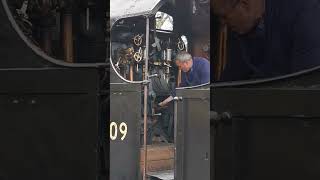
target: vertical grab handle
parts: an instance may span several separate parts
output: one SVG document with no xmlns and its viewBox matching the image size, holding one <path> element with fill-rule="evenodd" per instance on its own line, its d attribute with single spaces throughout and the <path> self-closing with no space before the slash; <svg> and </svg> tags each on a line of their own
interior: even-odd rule
<svg viewBox="0 0 320 180">
<path fill-rule="evenodd" d="M 177 160 L 177 143 L 178 127 L 178 102 L 182 100 L 182 97 L 174 97 L 174 180 L 177 180 L 177 165 L 178 167 Z"/>
</svg>

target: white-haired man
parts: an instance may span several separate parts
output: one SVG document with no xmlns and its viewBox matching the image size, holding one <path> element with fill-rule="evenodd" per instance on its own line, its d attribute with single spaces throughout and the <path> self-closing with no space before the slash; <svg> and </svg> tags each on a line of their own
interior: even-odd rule
<svg viewBox="0 0 320 180">
<path fill-rule="evenodd" d="M 208 60 L 204 58 L 198 57 L 191 58 L 193 57 L 187 52 L 183 51 L 176 55 L 176 64 L 182 72 L 180 87 L 187 87 L 199 85 L 209 83 L 210 81 L 210 64 Z M 173 94 L 163 101 L 159 103 L 159 106 L 164 106 L 168 103 L 173 100 Z"/>
</svg>

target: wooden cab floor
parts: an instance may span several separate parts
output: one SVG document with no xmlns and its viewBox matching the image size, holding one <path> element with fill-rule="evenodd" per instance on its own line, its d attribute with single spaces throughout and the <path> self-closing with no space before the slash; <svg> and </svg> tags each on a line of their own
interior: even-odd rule
<svg viewBox="0 0 320 180">
<path fill-rule="evenodd" d="M 174 145 L 172 144 L 166 143 L 163 143 L 159 144 L 147 145 L 147 171 L 148 173 L 157 172 L 164 172 L 173 170 L 174 164 Z M 141 172 L 143 172 L 144 162 L 144 147 L 140 148 L 140 168 Z"/>
</svg>

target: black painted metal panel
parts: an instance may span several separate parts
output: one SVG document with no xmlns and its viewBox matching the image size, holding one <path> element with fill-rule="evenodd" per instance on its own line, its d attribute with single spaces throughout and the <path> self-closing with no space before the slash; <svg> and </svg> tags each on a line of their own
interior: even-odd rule
<svg viewBox="0 0 320 180">
<path fill-rule="evenodd" d="M 177 158 L 178 165 L 177 170 L 177 179 L 190 180 L 198 179 L 205 180 L 210 180 L 210 111 L 210 89 L 183 89 L 181 90 L 177 90 L 177 96 L 184 98 L 178 102 L 178 115 L 177 113 L 178 121 Z"/>
<path fill-rule="evenodd" d="M 96 97 L 83 94 L 81 95 L 67 95 L 52 94 L 48 95 L 23 95 L 19 96 L 1 95 L 1 112 L 0 139 L 1 143 L 0 154 L 0 176 L 6 179 L 19 180 L 17 179 L 51 180 L 62 179 L 60 180 L 75 179 L 95 179 L 97 176 L 97 143 L 98 131 L 97 104 Z"/>
<path fill-rule="evenodd" d="M 224 111 L 231 112 L 235 116 L 253 116 L 284 117 L 288 116 L 293 117 L 320 117 L 320 111 L 318 111 L 318 99 L 320 99 L 320 90 L 316 89 L 296 88 L 269 89 L 267 88 L 218 88 L 213 90 L 212 95 L 212 108 L 216 111 L 222 112 Z"/>
<path fill-rule="evenodd" d="M 110 134 L 114 140 L 110 139 L 110 180 L 125 180 L 138 179 L 139 174 L 140 148 L 140 121 L 142 117 L 141 114 L 141 84 L 111 84 L 110 103 L 110 123 L 116 124 L 117 128 L 117 136 L 115 136 L 115 125 L 112 126 Z M 127 132 L 126 136 L 122 139 L 123 135 L 120 130 L 121 123 L 125 123 L 127 127 Z"/>
<path fill-rule="evenodd" d="M 320 161 L 320 155 L 319 151 L 320 145 L 316 139 L 319 138 L 319 122 L 318 100 L 320 96 L 319 89 L 315 86 L 305 84 L 305 87 L 297 86 L 285 87 L 286 82 L 285 80 L 282 88 L 278 81 L 276 84 L 269 83 L 269 87 L 265 86 L 250 86 L 217 88 L 212 89 L 211 104 L 211 108 L 220 115 L 218 124 L 214 121 L 212 129 L 211 143 L 214 145 L 212 151 L 214 151 L 213 162 L 214 180 L 230 180 L 234 179 L 257 180 L 255 179 L 263 180 L 272 179 L 276 180 L 289 179 L 319 179 L 320 175 L 318 169 Z M 230 116 L 221 116 L 223 112 L 228 112 Z"/>
<path fill-rule="evenodd" d="M 0 87 L 0 93 L 65 93 L 97 93 L 98 89 L 98 84 L 99 79 L 98 74 L 98 70 L 90 68 L 75 69 L 71 68 L 31 68 L 29 69 L 12 69 L 0 70 L 0 82 L 3 83 Z"/>
<path fill-rule="evenodd" d="M 71 69 L 50 69 L 16 70 L 4 70 L 0 71 L 1 78 L 0 103 L 0 140 L 1 144 L 0 153 L 0 178 L 13 180 L 26 179 L 43 180 L 68 179 L 95 179 L 99 177 L 103 166 L 104 160 L 100 158 L 106 158 L 107 154 L 102 156 L 99 154 L 102 143 L 100 138 L 103 134 L 100 130 L 103 121 L 102 116 L 106 116 L 107 109 L 101 110 L 101 95 L 99 71 L 83 69 L 74 71 Z"/>
</svg>

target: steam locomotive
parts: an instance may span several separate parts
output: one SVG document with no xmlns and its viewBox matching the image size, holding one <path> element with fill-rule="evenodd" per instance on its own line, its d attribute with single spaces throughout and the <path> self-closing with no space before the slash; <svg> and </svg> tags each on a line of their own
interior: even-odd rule
<svg viewBox="0 0 320 180">
<path fill-rule="evenodd" d="M 188 48 L 201 47 L 199 51 L 207 56 L 211 53 L 208 39 L 209 27 L 204 33 L 194 28 L 209 23 L 209 1 L 143 1 L 126 1 L 127 5 L 118 1 L 111 1 L 111 11 L 108 10 L 106 1 L 94 0 L 2 0 L 0 6 L 0 20 L 2 24 L 0 28 L 0 54 L 2 58 L 0 65 L 1 81 L 4 85 L 0 87 L 1 137 L 2 147 L 0 153 L 0 179 L 117 179 L 140 179 L 145 168 L 148 178 L 163 178 L 165 172 L 177 179 L 209 179 L 210 150 L 209 137 L 209 85 L 184 89 L 176 89 L 179 81 L 179 69 L 174 66 L 174 57 L 177 52 L 183 50 L 193 52 Z M 143 148 L 141 137 L 145 135 L 141 130 L 143 116 L 151 121 L 165 119 L 175 124 L 171 126 L 171 139 L 167 136 L 156 144 L 153 137 L 167 133 L 153 133 L 162 130 L 147 123 L 149 135 L 147 148 Z M 153 105 L 173 91 L 175 91 L 176 97 L 171 109 L 164 112 L 156 112 Z M 146 103 L 142 103 L 142 88 L 147 86 L 150 93 Z M 126 10 L 112 12 L 112 3 Z M 148 152 L 148 158 L 143 162 L 143 152 Z M 140 111 L 146 107 L 147 117 Z M 166 19 L 175 23 L 171 26 L 166 23 Z M 208 37 L 200 39 L 201 32 Z M 147 65 L 143 62 L 146 58 L 150 60 Z"/>
<path fill-rule="evenodd" d="M 110 45 L 111 87 L 111 121 L 113 125 L 110 129 L 110 159 L 110 179 L 127 179 L 131 177 L 142 178 L 147 176 L 152 179 L 210 179 L 210 146 L 209 103 L 209 84 L 197 87 L 179 88 L 179 81 L 181 81 L 181 72 L 176 66 L 174 62 L 176 54 L 182 51 L 186 51 L 209 58 L 210 52 L 210 20 L 209 2 L 197 1 L 197 7 L 190 1 L 176 1 L 172 2 L 166 1 L 155 0 L 151 1 L 130 1 L 125 4 L 120 1 L 112 1 L 110 6 L 111 34 Z M 156 105 L 171 95 L 176 97 L 167 108 L 160 108 Z M 122 168 L 125 162 L 131 168 Z M 202 54 L 196 54 L 198 48 Z M 200 8 L 193 12 L 192 8 Z"/>
</svg>

